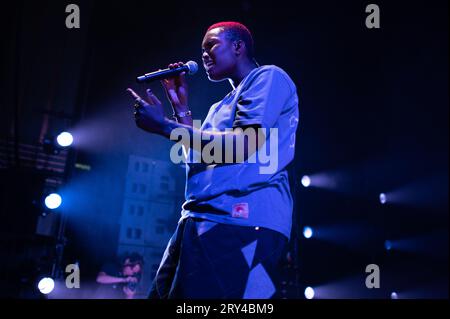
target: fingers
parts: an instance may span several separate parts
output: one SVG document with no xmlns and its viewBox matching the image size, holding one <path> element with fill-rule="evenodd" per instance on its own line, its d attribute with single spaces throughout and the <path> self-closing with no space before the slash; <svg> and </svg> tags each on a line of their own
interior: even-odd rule
<svg viewBox="0 0 450 319">
<path fill-rule="evenodd" d="M 150 103 L 151 104 L 155 105 L 155 104 L 159 105 L 162 104 L 160 100 L 156 97 L 150 89 L 148 89 L 146 90 L 147 94 L 147 97 Z"/>
<path fill-rule="evenodd" d="M 167 79 L 162 80 L 161 83 L 167 91 L 174 83 L 176 87 L 177 86 L 184 86 L 186 85 L 186 81 L 185 76 L 186 72 L 182 71 L 179 75 L 171 77 Z M 180 62 L 169 64 L 168 67 L 169 69 L 173 69 L 181 67 L 185 64 L 184 63 L 180 61 Z"/>
<path fill-rule="evenodd" d="M 179 77 L 178 81 L 179 79 L 179 84 L 183 86 L 184 85 L 186 84 L 186 80 L 185 76 L 186 72 L 182 72 L 182 74 L 181 72 Z M 179 67 L 180 66 L 182 66 L 185 64 L 182 62 L 178 62 Z"/>
<path fill-rule="evenodd" d="M 184 65 L 184 63 L 180 61 L 180 62 L 169 64 L 168 67 L 170 69 L 172 69 L 180 67 Z"/>
<path fill-rule="evenodd" d="M 135 91 L 130 88 L 127 89 L 127 90 L 136 102 L 135 105 L 135 109 L 137 109 L 141 106 L 148 104 L 153 105 L 158 104 L 162 104 L 160 100 L 154 95 L 150 89 L 146 90 L 147 95 L 147 99 L 145 100 L 140 97 Z"/>
<path fill-rule="evenodd" d="M 182 72 L 179 77 L 179 84 L 182 86 L 186 85 L 186 72 Z"/>
<path fill-rule="evenodd" d="M 127 88 L 127 92 L 129 92 L 132 97 L 135 101 L 134 108 L 134 114 L 135 118 L 137 118 L 139 114 L 139 110 L 141 106 L 142 107 L 144 100 L 135 92 L 131 88 Z"/>
<path fill-rule="evenodd" d="M 174 77 L 175 83 L 178 85 L 186 85 L 186 81 L 185 76 L 186 72 L 181 72 L 178 77 Z M 179 61 L 179 62 L 171 64 L 168 65 L 169 69 L 173 69 L 176 68 L 181 67 L 185 64 L 183 62 Z M 167 82 L 161 83 L 166 86 L 166 85 L 170 84 Z"/>
<path fill-rule="evenodd" d="M 135 91 L 130 88 L 127 88 L 127 90 L 133 98 L 133 99 L 138 100 L 142 99 L 141 98 Z"/>
<path fill-rule="evenodd" d="M 150 104 L 155 104 L 155 101 L 153 99 L 153 94 L 150 89 L 147 89 L 146 91 L 148 102 L 149 100 Z"/>
<path fill-rule="evenodd" d="M 142 107 L 144 103 L 147 103 L 135 92 L 131 88 L 127 88 L 127 90 L 135 101 L 134 108 L 134 113 L 133 111 L 134 118 L 136 122 L 140 119 L 141 114 L 140 112 Z"/>
<path fill-rule="evenodd" d="M 139 111 L 139 108 L 144 105 L 150 104 L 151 105 L 160 105 L 163 103 L 152 93 L 151 89 L 147 89 L 146 92 L 146 101 L 139 96 L 135 91 L 130 88 L 127 88 L 127 90 L 135 101 L 135 111 Z"/>
<path fill-rule="evenodd" d="M 170 84 L 168 79 L 164 79 L 160 81 L 160 82 L 165 89 L 167 89 L 169 85 Z"/>
</svg>

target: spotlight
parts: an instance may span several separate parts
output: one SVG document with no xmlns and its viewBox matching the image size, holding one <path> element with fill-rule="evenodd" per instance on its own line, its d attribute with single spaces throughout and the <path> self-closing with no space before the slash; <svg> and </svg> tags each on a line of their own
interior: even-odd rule
<svg viewBox="0 0 450 319">
<path fill-rule="evenodd" d="M 398 296 L 396 292 L 392 292 L 391 295 L 391 299 L 398 299 Z"/>
<path fill-rule="evenodd" d="M 389 250 L 387 251 L 391 250 L 392 246 L 392 242 L 388 240 L 386 240 L 384 244 L 386 250 Z"/>
<path fill-rule="evenodd" d="M 39 281 L 38 286 L 39 291 L 43 294 L 48 294 L 52 292 L 55 286 L 54 280 L 53 279 L 49 277 L 44 277 L 46 278 L 43 278 Z"/>
<path fill-rule="evenodd" d="M 302 177 L 301 182 L 304 187 L 309 187 L 311 183 L 311 180 L 309 176 L 306 175 Z"/>
<path fill-rule="evenodd" d="M 304 226 L 303 233 L 304 237 L 308 239 L 312 237 L 313 235 L 313 231 L 311 227 L 306 226 L 305 228 Z"/>
<path fill-rule="evenodd" d="M 379 199 L 381 204 L 385 204 L 387 202 L 387 198 L 385 193 L 381 193 L 379 196 Z"/>
<path fill-rule="evenodd" d="M 48 154 L 56 155 L 60 153 L 61 150 L 69 146 L 73 143 L 73 137 L 70 133 L 66 132 L 61 132 L 56 138 L 53 136 L 48 136 L 44 138 L 43 143 L 43 147 L 44 151 Z"/>
<path fill-rule="evenodd" d="M 73 135 L 68 132 L 61 132 L 57 137 L 57 143 L 62 147 L 66 147 L 70 146 L 73 142 Z"/>
<path fill-rule="evenodd" d="M 314 289 L 311 287 L 307 287 L 304 292 L 305 298 L 309 299 L 313 299 L 314 295 Z"/>
<path fill-rule="evenodd" d="M 45 203 L 46 207 L 50 209 L 54 209 L 58 208 L 61 204 L 62 203 L 62 199 L 60 195 L 56 193 L 51 193 L 53 194 L 49 194 L 45 199 Z"/>
</svg>

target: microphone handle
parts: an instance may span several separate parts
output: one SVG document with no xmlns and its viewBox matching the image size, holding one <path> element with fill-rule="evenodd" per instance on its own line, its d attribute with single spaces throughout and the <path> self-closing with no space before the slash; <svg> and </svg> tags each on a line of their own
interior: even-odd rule
<svg viewBox="0 0 450 319">
<path fill-rule="evenodd" d="M 166 69 L 153 72 L 137 77 L 136 80 L 138 83 L 149 82 L 163 79 L 175 76 L 183 72 L 183 71 L 188 73 L 189 69 L 188 67 L 184 65 L 184 66 L 178 68 L 172 69 Z"/>
</svg>

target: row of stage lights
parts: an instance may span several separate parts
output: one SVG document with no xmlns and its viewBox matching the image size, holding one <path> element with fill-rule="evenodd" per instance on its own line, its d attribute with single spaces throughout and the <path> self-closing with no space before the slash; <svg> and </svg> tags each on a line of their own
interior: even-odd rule
<svg viewBox="0 0 450 319">
<path fill-rule="evenodd" d="M 305 239 L 309 239 L 313 237 L 314 233 L 314 232 L 313 228 L 309 226 L 305 226 L 303 229 L 303 236 Z M 304 295 L 306 299 L 313 299 L 315 294 L 314 288 L 312 287 L 306 287 L 304 291 Z M 304 175 L 301 179 L 301 183 L 303 187 L 307 188 L 311 186 L 311 179 L 308 175 Z M 387 200 L 387 197 L 385 193 L 380 193 L 379 196 L 379 200 L 382 205 L 386 204 Z M 384 244 L 386 250 L 391 250 L 393 245 L 391 241 L 387 240 L 386 240 Z M 398 299 L 398 296 L 396 292 L 392 292 L 390 297 L 392 298 L 390 299 Z"/>
<path fill-rule="evenodd" d="M 48 138 L 44 139 L 43 146 L 46 152 L 54 155 L 58 154 L 61 150 L 66 149 L 72 145 L 74 140 L 72 134 L 68 132 L 62 132 L 55 138 Z M 62 203 L 62 197 L 57 193 L 51 193 L 46 196 L 44 200 L 45 207 L 51 210 L 57 209 Z M 44 211 L 43 215 L 45 216 L 46 214 Z"/>
<path fill-rule="evenodd" d="M 301 179 L 301 184 L 306 188 L 310 187 L 311 185 L 311 179 L 308 175 L 304 175 Z M 387 195 L 384 193 L 380 193 L 379 195 L 379 199 L 380 203 L 384 205 L 385 204 L 387 203 Z"/>
<path fill-rule="evenodd" d="M 62 199 L 60 195 L 56 193 L 53 193 L 48 195 L 45 199 L 45 205 L 48 209 L 53 210 L 58 208 L 62 203 Z M 39 290 L 44 294 L 48 294 L 52 291 L 54 287 L 54 283 L 53 279 L 49 277 L 45 277 L 39 281 L 38 286 Z M 64 133 L 59 134 L 56 140 L 59 146 L 65 148 L 70 146 L 73 142 L 73 138 L 71 134 L 67 132 L 62 132 Z M 303 227 L 303 234 L 304 238 L 309 239 L 313 237 L 314 233 L 313 227 L 308 226 Z M 314 288 L 310 287 L 307 287 L 304 292 L 305 298 L 309 299 L 313 299 L 315 294 Z M 306 188 L 311 185 L 311 180 L 309 176 L 304 175 L 301 180 L 302 185 Z M 382 192 L 379 196 L 380 203 L 384 205 L 387 201 L 386 195 Z M 385 246 L 386 250 L 390 250 L 392 248 L 392 244 L 389 240 L 385 240 Z M 391 295 L 391 299 L 397 299 L 397 293 L 393 292 Z"/>
<path fill-rule="evenodd" d="M 43 147 L 45 152 L 49 154 L 55 155 L 59 154 L 60 150 L 66 149 L 72 145 L 74 140 L 72 134 L 68 132 L 62 132 L 55 138 L 45 138 L 43 142 Z M 60 194 L 55 192 L 47 195 L 44 200 L 45 207 L 51 211 L 55 210 L 61 206 L 62 202 L 62 198 Z M 44 277 L 39 280 L 37 287 L 42 294 L 46 295 L 52 292 L 55 286 L 55 282 L 53 278 L 49 277 Z M 46 210 L 41 215 L 45 217 L 47 214 Z"/>
<path fill-rule="evenodd" d="M 304 291 L 304 295 L 306 299 L 313 299 L 315 294 L 315 292 L 313 288 L 311 287 L 307 287 Z M 390 296 L 391 299 L 398 299 L 398 294 L 396 292 L 392 292 Z"/>
<path fill-rule="evenodd" d="M 303 234 L 304 238 L 309 239 L 313 237 L 314 233 L 313 229 L 309 226 L 305 226 L 303 229 Z M 306 299 L 313 299 L 315 293 L 313 288 L 311 287 L 306 287 L 304 291 L 304 295 Z M 310 186 L 311 184 L 311 180 L 309 176 L 305 175 L 306 176 L 303 176 L 301 180 L 301 184 L 306 188 Z"/>
</svg>

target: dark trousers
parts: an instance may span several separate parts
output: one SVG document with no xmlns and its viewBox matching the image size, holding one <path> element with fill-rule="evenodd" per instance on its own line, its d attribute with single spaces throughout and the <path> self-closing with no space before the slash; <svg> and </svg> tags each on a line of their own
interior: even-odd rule
<svg viewBox="0 0 450 319">
<path fill-rule="evenodd" d="M 164 299 L 168 298 L 173 299 L 257 299 L 278 298 L 277 290 L 280 262 L 287 243 L 287 238 L 280 233 L 264 228 L 238 226 L 216 223 L 196 218 L 186 218 L 180 222 L 167 247 L 152 286 L 149 298 Z"/>
</svg>

